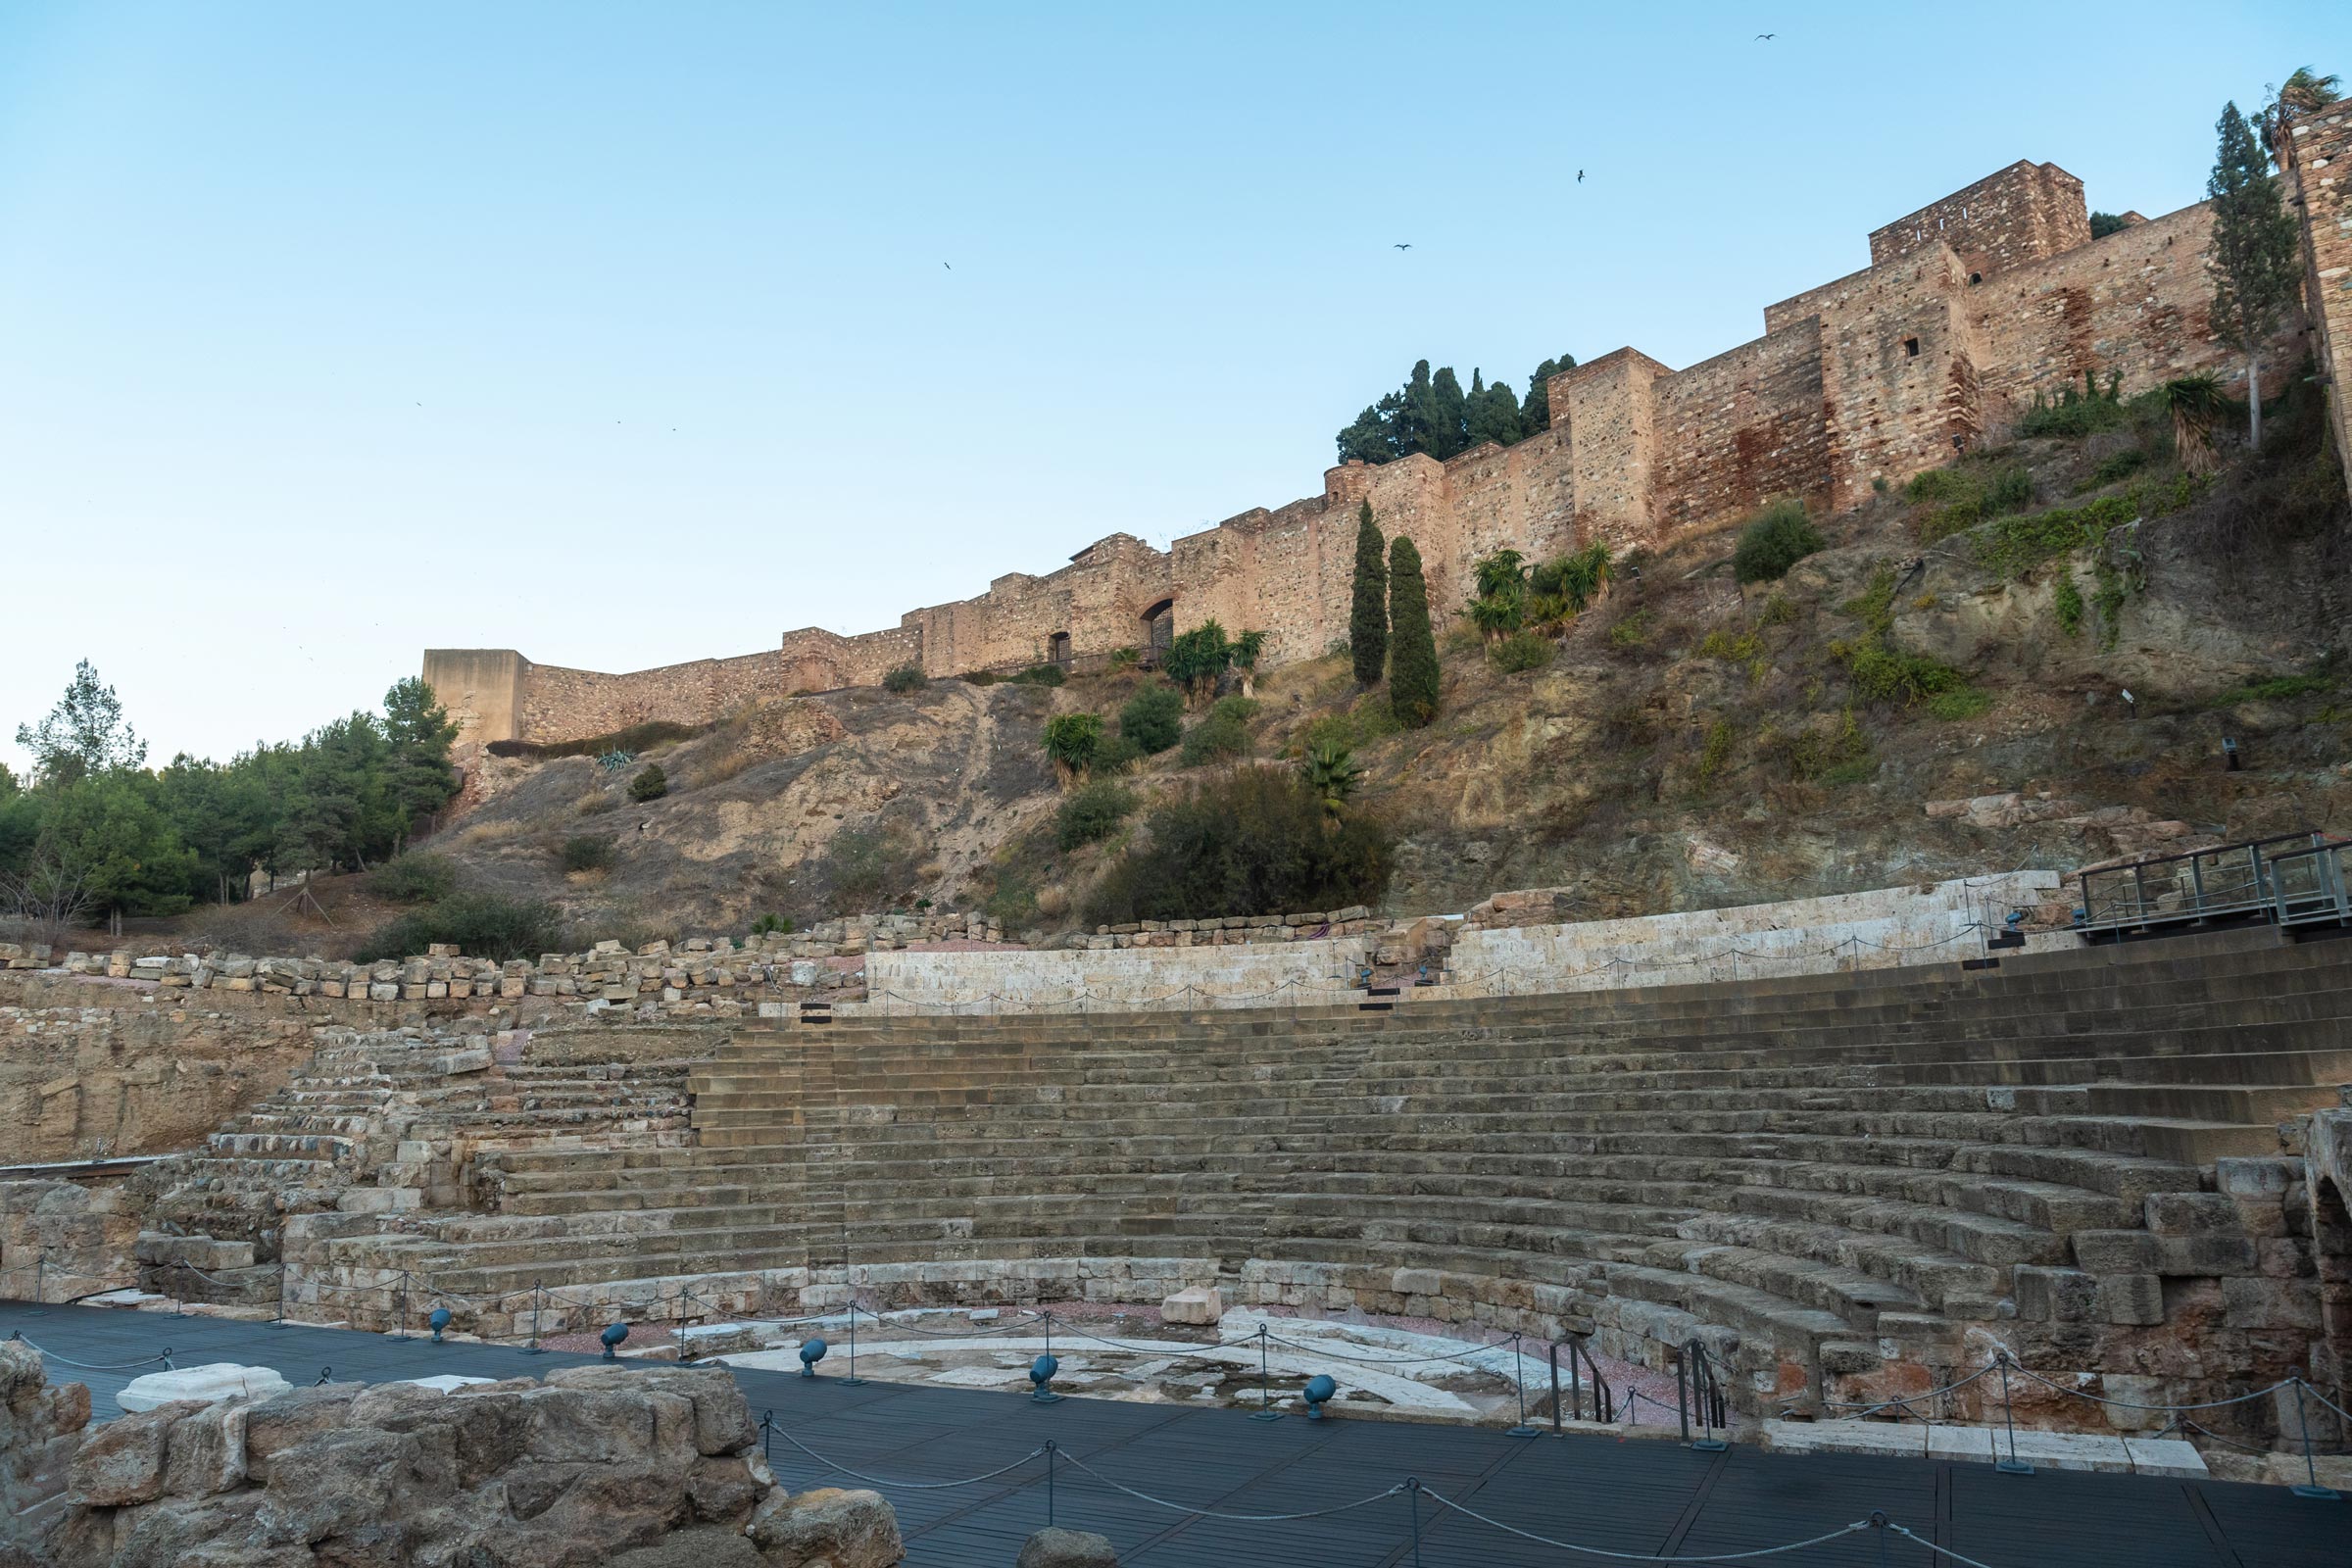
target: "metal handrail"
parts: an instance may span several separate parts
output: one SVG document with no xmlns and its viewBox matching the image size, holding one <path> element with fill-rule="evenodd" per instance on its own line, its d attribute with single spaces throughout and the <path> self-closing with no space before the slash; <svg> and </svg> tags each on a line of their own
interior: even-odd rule
<svg viewBox="0 0 2352 1568">
<path fill-rule="evenodd" d="M 2083 904 L 2076 927 L 2082 932 L 2120 931 L 2166 923 L 2195 923 L 2216 918 L 2258 914 L 2271 918 L 2276 901 L 2273 868 L 2279 859 L 2324 847 L 2328 841 L 2316 829 L 2143 859 L 2081 873 Z M 2279 845 L 2294 845 L 2296 849 L 2270 853 Z"/>
<path fill-rule="evenodd" d="M 2352 924 L 2352 840 L 2335 840 L 2274 857 L 2272 886 L 2274 917 L 2283 926 L 2323 923 Z"/>
</svg>

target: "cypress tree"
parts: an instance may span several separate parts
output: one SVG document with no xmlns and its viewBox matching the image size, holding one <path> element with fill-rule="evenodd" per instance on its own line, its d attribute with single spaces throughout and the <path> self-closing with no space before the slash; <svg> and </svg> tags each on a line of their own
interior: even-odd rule
<svg viewBox="0 0 2352 1568">
<path fill-rule="evenodd" d="M 2298 238 L 2295 220 L 2284 209 L 2270 172 L 2268 156 L 2233 101 L 2219 120 L 2217 159 L 2207 186 L 2213 209 L 2213 239 L 2216 272 L 2213 318 L 2216 328 L 2238 346 L 2247 359 L 2251 446 L 2259 449 L 2261 434 L 2260 356 L 2263 344 L 2295 301 L 2299 283 Z"/>
<path fill-rule="evenodd" d="M 1358 526 L 1353 572 L 1349 643 L 1354 678 L 1366 688 L 1379 682 L 1385 670 L 1389 645 L 1388 573 L 1384 558 L 1385 542 L 1367 499 L 1359 503 Z"/>
<path fill-rule="evenodd" d="M 1400 535 L 1392 545 L 1390 560 L 1390 615 L 1393 650 L 1390 677 L 1392 709 L 1396 720 L 1408 727 L 1423 727 L 1433 720 L 1439 709 L 1440 671 L 1420 557 L 1410 539 Z"/>
</svg>

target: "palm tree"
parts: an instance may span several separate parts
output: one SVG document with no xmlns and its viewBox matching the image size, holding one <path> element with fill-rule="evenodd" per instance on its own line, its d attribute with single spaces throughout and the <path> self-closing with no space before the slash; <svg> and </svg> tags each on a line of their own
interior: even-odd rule
<svg viewBox="0 0 2352 1568">
<path fill-rule="evenodd" d="M 1327 825 L 1335 825 L 1344 813 L 1346 805 L 1361 781 L 1363 770 L 1354 760 L 1348 748 L 1333 740 L 1313 747 L 1301 761 L 1301 771 L 1309 785 L 1322 800 Z"/>
<path fill-rule="evenodd" d="M 2177 457 L 2183 470 L 2198 477 L 2211 473 L 2219 464 L 2211 433 L 2215 422 L 2229 411 L 2229 402 L 2216 375 L 2206 372 L 2167 381 L 2160 390 L 2172 416 Z"/>
<path fill-rule="evenodd" d="M 2276 89 L 2272 103 L 2259 117 L 2266 135 L 2275 139 L 2281 130 L 2295 122 L 2334 103 L 2340 98 L 2340 79 L 2336 74 L 2318 75 L 2311 67 L 2301 67 Z"/>
<path fill-rule="evenodd" d="M 1043 747 L 1064 783 L 1072 781 L 1095 761 L 1102 740 L 1102 721 L 1100 714 L 1089 712 L 1058 714 L 1048 721 L 1043 730 Z"/>
</svg>

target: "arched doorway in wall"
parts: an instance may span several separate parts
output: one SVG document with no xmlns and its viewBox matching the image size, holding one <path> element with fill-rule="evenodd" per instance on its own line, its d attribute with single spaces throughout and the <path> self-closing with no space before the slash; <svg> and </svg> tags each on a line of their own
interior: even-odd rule
<svg viewBox="0 0 2352 1568">
<path fill-rule="evenodd" d="M 1056 632 L 1050 635 L 1048 647 L 1048 662 L 1066 668 L 1072 663 L 1071 636 L 1066 632 Z"/>
<path fill-rule="evenodd" d="M 2330 1175 L 2314 1169 L 2311 1176 L 2312 1252 L 2320 1285 L 2322 1324 L 2319 1341 L 2313 1346 L 2311 1379 L 2328 1397 L 2342 1404 L 2348 1382 L 2352 1382 L 2352 1214 L 2348 1214 L 2344 1192 Z"/>
<path fill-rule="evenodd" d="M 1172 600 L 1162 600 L 1144 612 L 1142 618 L 1144 629 L 1142 644 L 1145 664 L 1149 667 L 1156 667 L 1172 644 L 1174 637 Z"/>
</svg>

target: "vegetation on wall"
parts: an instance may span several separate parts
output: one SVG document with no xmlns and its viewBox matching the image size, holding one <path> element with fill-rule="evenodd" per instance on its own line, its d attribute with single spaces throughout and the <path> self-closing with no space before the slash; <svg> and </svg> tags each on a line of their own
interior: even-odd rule
<svg viewBox="0 0 2352 1568">
<path fill-rule="evenodd" d="M 908 663 L 894 667 L 884 675 L 881 683 L 885 691 L 895 694 L 906 694 L 922 689 L 928 684 L 927 676 L 918 665 Z"/>
<path fill-rule="evenodd" d="M 1549 414 L 1545 383 L 1551 375 L 1575 367 L 1573 355 L 1544 360 L 1530 376 L 1525 397 L 1514 394 L 1506 382 L 1486 383 L 1477 368 L 1466 393 L 1450 366 L 1432 371 L 1429 361 L 1418 361 L 1404 385 L 1367 408 L 1336 437 L 1339 460 L 1382 464 L 1419 452 L 1443 461 L 1487 441 L 1507 447 L 1548 427 Z"/>
<path fill-rule="evenodd" d="M 2246 361 L 2249 412 L 2249 446 L 2259 449 L 2262 439 L 2260 369 L 2262 347 L 2298 301 L 2301 281 L 2297 221 L 2283 205 L 2271 172 L 2270 155 L 2232 101 L 2217 122 L 2217 157 L 2207 187 L 2213 214 L 2214 287 L 2212 317 L 2216 332 L 2236 345 Z"/>
</svg>

